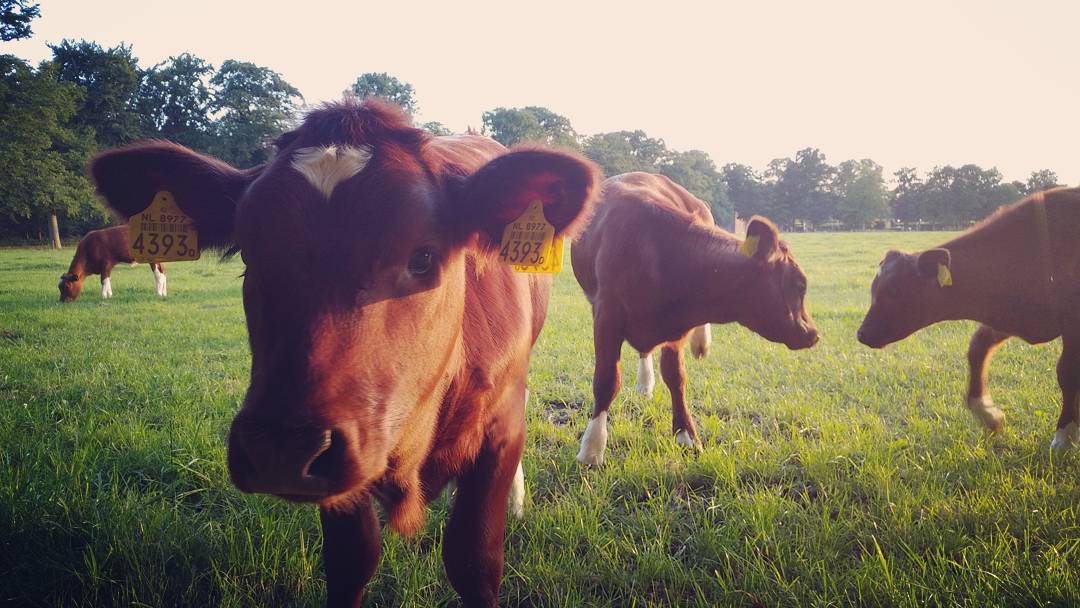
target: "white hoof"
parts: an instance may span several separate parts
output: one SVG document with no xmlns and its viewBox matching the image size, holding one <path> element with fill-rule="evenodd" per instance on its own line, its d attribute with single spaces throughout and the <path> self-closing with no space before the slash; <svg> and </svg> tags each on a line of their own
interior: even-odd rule
<svg viewBox="0 0 1080 608">
<path fill-rule="evenodd" d="M 603 412 L 595 418 L 591 419 L 583 436 L 580 450 L 577 456 L 578 462 L 584 465 L 598 466 L 602 464 L 607 438 L 607 430 L 606 426 L 607 412 Z"/>
<path fill-rule="evenodd" d="M 967 406 L 970 411 L 977 420 L 988 429 L 993 432 L 1000 432 L 1004 427 L 1005 414 L 993 404 L 992 398 L 988 395 L 984 395 L 980 397 L 969 398 Z"/>
<path fill-rule="evenodd" d="M 651 397 L 655 387 L 655 378 L 654 374 L 652 354 L 651 353 L 640 358 L 638 368 L 635 387 L 635 391 L 648 397 Z"/>
<path fill-rule="evenodd" d="M 679 430 L 675 436 L 676 443 L 681 446 L 688 449 L 693 450 L 697 447 L 695 443 L 686 430 Z"/>
<path fill-rule="evenodd" d="M 691 352 L 694 357 L 699 359 L 707 356 L 710 350 L 711 342 L 711 329 L 709 324 L 705 324 L 695 328 L 691 331 L 690 342 Z"/>
<path fill-rule="evenodd" d="M 1051 448 L 1056 450 L 1071 449 L 1080 446 L 1080 428 L 1075 421 L 1065 427 L 1057 429 L 1055 436 L 1051 444 Z"/>
<path fill-rule="evenodd" d="M 512 516 L 518 519 L 522 519 L 524 514 L 525 488 L 525 483 L 522 465 L 519 461 L 510 490 L 509 501 L 509 506 Z"/>
</svg>

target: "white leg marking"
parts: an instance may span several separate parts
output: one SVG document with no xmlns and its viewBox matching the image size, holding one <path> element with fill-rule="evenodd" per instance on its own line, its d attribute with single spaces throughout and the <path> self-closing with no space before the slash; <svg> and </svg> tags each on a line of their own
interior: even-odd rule
<svg viewBox="0 0 1080 608">
<path fill-rule="evenodd" d="M 1072 422 L 1063 428 L 1057 429 L 1055 436 L 1051 444 L 1051 449 L 1068 449 L 1080 446 L 1080 427 L 1076 422 Z"/>
<path fill-rule="evenodd" d="M 111 287 L 111 278 L 102 278 L 102 298 L 105 299 L 112 297 L 113 293 Z"/>
<path fill-rule="evenodd" d="M 607 411 L 601 413 L 595 418 L 591 419 L 583 436 L 580 450 L 576 459 L 582 464 L 589 465 L 602 465 L 607 439 Z"/>
<path fill-rule="evenodd" d="M 676 443 L 681 446 L 692 450 L 696 447 L 694 442 L 686 430 L 679 430 L 675 436 Z"/>
<path fill-rule="evenodd" d="M 997 432 L 1001 431 L 1004 425 L 1005 415 L 1001 410 L 994 405 L 990 395 L 982 395 L 984 396 L 969 398 L 967 406 L 975 418 L 988 429 L 993 432 Z"/>
<path fill-rule="evenodd" d="M 639 358 L 639 362 L 636 380 L 635 391 L 644 395 L 647 397 L 651 397 L 655 387 L 655 381 L 652 354 L 650 353 Z"/>
<path fill-rule="evenodd" d="M 345 145 L 321 147 L 312 147 L 299 149 L 293 154 L 291 166 L 306 178 L 308 182 L 328 199 L 339 183 L 352 177 L 364 169 L 372 156 L 372 149 L 368 147 L 357 147 Z"/>
<path fill-rule="evenodd" d="M 166 275 L 158 270 L 157 266 L 152 267 L 154 273 L 156 294 L 162 297 L 166 296 Z"/>
<path fill-rule="evenodd" d="M 522 466 L 519 460 L 510 491 L 509 500 L 511 513 L 515 518 L 519 519 L 523 518 L 524 512 L 525 490 L 525 480 Z"/>
<path fill-rule="evenodd" d="M 712 339 L 710 325 L 707 323 L 703 325 L 695 328 L 691 332 L 690 340 L 691 352 L 696 358 L 703 358 L 709 354 Z"/>
</svg>

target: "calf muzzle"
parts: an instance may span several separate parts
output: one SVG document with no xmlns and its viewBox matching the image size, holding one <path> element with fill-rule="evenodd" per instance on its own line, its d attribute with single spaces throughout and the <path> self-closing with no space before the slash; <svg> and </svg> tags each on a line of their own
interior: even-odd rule
<svg viewBox="0 0 1080 608">
<path fill-rule="evenodd" d="M 329 462 L 341 449 L 334 449 L 335 434 L 329 429 L 277 429 L 273 430 L 237 428 L 235 425 L 230 434 L 228 454 L 228 465 L 233 484 L 243 492 L 271 494 L 297 501 L 315 501 L 330 494 L 335 467 Z"/>
</svg>

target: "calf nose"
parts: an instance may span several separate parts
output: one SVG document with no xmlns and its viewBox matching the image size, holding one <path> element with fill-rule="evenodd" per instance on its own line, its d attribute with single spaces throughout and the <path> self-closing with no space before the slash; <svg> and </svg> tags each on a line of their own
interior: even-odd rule
<svg viewBox="0 0 1080 608">
<path fill-rule="evenodd" d="M 319 462 L 323 456 L 332 453 L 334 435 L 330 429 L 282 429 L 269 432 L 265 430 L 238 428 L 234 427 L 230 435 L 228 462 L 231 478 L 235 486 L 243 492 L 271 494 L 299 499 L 313 499 L 325 496 L 329 493 L 331 482 L 329 478 L 330 468 Z"/>
<path fill-rule="evenodd" d="M 857 340 L 865 345 L 869 345 L 868 338 L 866 330 L 862 327 L 860 327 L 857 332 Z"/>
</svg>

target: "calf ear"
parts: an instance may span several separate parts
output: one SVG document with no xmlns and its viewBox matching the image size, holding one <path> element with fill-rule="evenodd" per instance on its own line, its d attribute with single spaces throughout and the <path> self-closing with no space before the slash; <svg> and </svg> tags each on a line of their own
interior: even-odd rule
<svg viewBox="0 0 1080 608">
<path fill-rule="evenodd" d="M 951 270 L 951 254 L 947 249 L 939 248 L 927 250 L 918 255 L 917 264 L 920 275 L 926 278 L 935 278 L 939 277 L 940 267 L 943 266 L 947 269 Z"/>
<path fill-rule="evenodd" d="M 759 216 L 753 216 L 747 226 L 746 238 L 739 249 L 747 256 L 762 262 L 768 262 L 780 253 L 780 238 L 778 230 L 774 224 L 766 218 Z"/>
<path fill-rule="evenodd" d="M 197 153 L 180 145 L 162 141 L 153 141 L 105 151 L 91 162 L 90 172 L 98 193 L 109 207 L 127 219 L 146 208 L 158 191 L 169 191 L 180 207 L 196 221 L 201 246 L 222 246 L 231 243 L 236 203 L 249 183 L 260 173 L 262 167 L 241 171 L 217 159 Z"/>
<path fill-rule="evenodd" d="M 575 236 L 588 221 L 599 178 L 599 171 L 593 163 L 569 152 L 540 149 L 516 149 L 492 160 L 466 179 L 458 195 L 460 202 L 454 209 L 454 223 L 466 233 L 479 232 L 488 239 L 485 247 L 500 242 L 505 226 L 519 217 L 533 201 L 542 201 L 545 219 L 554 227 L 556 236 Z"/>
</svg>

